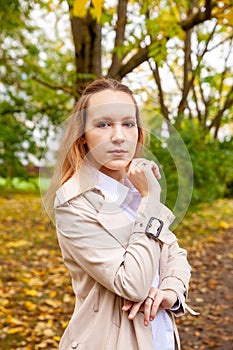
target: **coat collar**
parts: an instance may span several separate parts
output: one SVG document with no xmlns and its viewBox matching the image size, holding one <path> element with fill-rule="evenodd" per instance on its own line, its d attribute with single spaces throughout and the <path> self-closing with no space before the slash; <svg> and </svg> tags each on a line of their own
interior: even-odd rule
<svg viewBox="0 0 233 350">
<path fill-rule="evenodd" d="M 114 238 L 118 243 L 124 247 L 126 247 L 128 243 L 129 233 L 131 230 L 133 223 L 120 207 L 120 205 L 125 199 L 129 190 L 128 187 L 121 184 L 115 181 L 114 190 L 120 192 L 118 198 L 116 192 L 112 197 L 107 200 L 104 200 L 104 195 L 107 194 L 100 190 L 98 183 L 98 170 L 89 166 L 83 165 L 78 171 L 57 190 L 56 194 L 61 206 L 62 205 L 68 202 L 72 199 L 80 195 L 83 195 L 97 211 L 97 219 L 101 224 Z M 99 192 L 103 196 L 97 196 L 95 192 Z"/>
<path fill-rule="evenodd" d="M 126 181 L 126 185 L 119 182 L 102 173 L 95 168 L 84 162 L 77 172 L 58 189 L 56 193 L 58 198 L 61 205 L 80 195 L 85 193 L 90 190 L 94 189 L 101 193 L 107 202 L 116 204 L 118 207 L 122 204 L 126 198 L 129 191 L 136 192 L 135 188 L 133 186 L 127 178 Z"/>
<path fill-rule="evenodd" d="M 89 190 L 93 189 L 97 187 L 97 175 L 98 171 L 94 168 L 85 163 L 82 164 L 82 165 L 75 174 L 62 185 L 56 192 L 57 198 L 58 198 L 61 205 L 82 194 Z"/>
</svg>

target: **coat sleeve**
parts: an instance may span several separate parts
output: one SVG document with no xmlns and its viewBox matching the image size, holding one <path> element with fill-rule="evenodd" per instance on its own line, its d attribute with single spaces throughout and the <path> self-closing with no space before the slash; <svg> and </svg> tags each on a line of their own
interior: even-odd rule
<svg viewBox="0 0 233 350">
<path fill-rule="evenodd" d="M 179 246 L 177 239 L 173 240 L 169 240 L 169 234 L 168 236 L 169 229 L 167 225 L 165 224 L 167 234 L 167 238 L 164 234 L 159 237 L 161 243 L 162 243 L 161 247 L 160 270 L 160 282 L 159 289 L 164 290 L 169 289 L 174 290 L 178 297 L 180 302 L 180 307 L 172 312 L 177 316 L 180 316 L 184 314 L 186 306 L 185 302 L 188 294 L 189 281 L 191 276 L 191 267 L 187 259 L 187 251 Z M 140 217 L 145 215 L 149 209 L 150 215 L 154 214 L 151 211 L 154 206 L 147 208 L 148 199 L 142 199 L 142 205 L 139 209 L 139 213 Z M 157 214 L 160 218 L 164 219 L 164 206 L 160 204 L 157 208 Z M 172 213 L 167 212 L 167 216 L 172 220 Z"/>
<path fill-rule="evenodd" d="M 170 289 L 175 291 L 179 299 L 180 303 L 180 307 L 172 312 L 177 316 L 180 316 L 184 314 L 186 306 L 185 302 L 188 294 L 188 290 L 189 282 L 191 275 L 191 267 L 188 262 L 187 257 L 187 250 L 180 248 L 177 242 L 173 242 L 167 249 L 165 245 L 162 249 L 167 251 L 162 255 L 166 262 L 163 266 L 162 270 L 159 272 L 161 273 L 160 280 L 160 284 L 159 288 L 163 290 Z"/>
<path fill-rule="evenodd" d="M 137 218 L 134 226 L 130 225 L 128 227 L 119 225 L 113 230 L 108 230 L 98 219 L 99 211 L 82 196 L 78 196 L 73 200 L 60 204 L 58 200 L 55 201 L 55 213 L 58 238 L 59 242 L 65 262 L 72 275 L 75 276 L 75 266 L 77 264 L 91 277 L 106 288 L 124 298 L 134 301 L 141 301 L 145 299 L 147 295 L 158 267 L 160 256 L 160 244 L 159 240 L 150 239 L 145 234 L 145 226 L 152 215 L 163 218 L 165 224 L 161 233 L 161 239 L 174 242 L 177 238 L 168 230 L 169 220 L 169 216 L 166 214 L 168 209 L 159 203 L 157 206 L 148 199 L 143 199 L 139 209 Z M 121 237 L 125 231 L 129 231 L 129 238 L 127 246 L 121 243 Z M 104 213 L 105 216 L 108 217 L 108 213 Z"/>
</svg>

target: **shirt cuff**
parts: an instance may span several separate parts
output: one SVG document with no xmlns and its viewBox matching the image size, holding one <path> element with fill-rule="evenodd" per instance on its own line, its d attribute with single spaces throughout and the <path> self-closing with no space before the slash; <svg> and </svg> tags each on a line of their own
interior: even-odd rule
<svg viewBox="0 0 233 350">
<path fill-rule="evenodd" d="M 179 310 L 181 305 L 181 302 L 178 296 L 177 297 L 177 301 L 175 303 L 169 310 L 174 312 L 175 311 Z"/>
</svg>

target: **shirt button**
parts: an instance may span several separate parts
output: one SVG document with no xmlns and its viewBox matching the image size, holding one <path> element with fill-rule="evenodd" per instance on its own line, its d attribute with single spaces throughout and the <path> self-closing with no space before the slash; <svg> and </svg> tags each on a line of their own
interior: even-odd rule
<svg viewBox="0 0 233 350">
<path fill-rule="evenodd" d="M 79 345 L 77 341 L 73 341 L 71 345 L 72 350 L 73 349 L 76 349 L 78 346 Z"/>
</svg>

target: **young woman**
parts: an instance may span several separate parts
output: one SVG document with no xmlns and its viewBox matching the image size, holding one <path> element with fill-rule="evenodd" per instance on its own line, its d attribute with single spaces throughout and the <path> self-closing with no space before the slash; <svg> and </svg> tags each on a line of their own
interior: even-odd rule
<svg viewBox="0 0 233 350">
<path fill-rule="evenodd" d="M 190 266 L 186 258 L 186 251 L 180 248 L 174 235 L 168 228 L 174 218 L 172 213 L 160 201 L 159 172 L 155 163 L 146 159 L 138 158 L 143 144 L 143 134 L 137 104 L 130 89 L 116 80 L 99 79 L 93 82 L 86 88 L 78 102 L 68 123 L 61 147 L 60 154 L 51 185 L 46 197 L 54 206 L 58 239 L 65 263 L 71 274 L 76 301 L 74 312 L 60 342 L 60 350 L 76 349 L 97 350 L 173 350 L 181 348 L 173 316 L 184 315 L 190 273 Z"/>
</svg>

